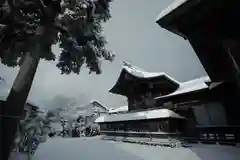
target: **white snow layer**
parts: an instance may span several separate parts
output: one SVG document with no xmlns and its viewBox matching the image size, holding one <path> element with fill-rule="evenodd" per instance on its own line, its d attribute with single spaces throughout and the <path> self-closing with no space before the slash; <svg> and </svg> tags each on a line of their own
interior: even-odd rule
<svg viewBox="0 0 240 160">
<path fill-rule="evenodd" d="M 126 112 L 128 111 L 128 106 L 122 106 L 116 109 L 113 109 L 109 110 L 108 114 L 109 113 L 113 113 Z"/>
<path fill-rule="evenodd" d="M 182 94 L 196 91 L 204 89 L 207 89 L 208 87 L 209 86 L 205 83 L 210 81 L 210 78 L 207 76 L 206 76 L 196 79 L 185 82 L 180 83 L 180 85 L 178 89 L 174 92 L 170 94 L 154 98 L 156 99 L 161 98 L 168 97 L 176 95 L 178 95 Z"/>
<path fill-rule="evenodd" d="M 123 62 L 124 64 L 122 68 L 123 69 L 133 76 L 140 78 L 153 78 L 163 76 L 167 77 L 167 78 L 176 83 L 180 83 L 179 82 L 165 73 L 163 72 L 157 72 L 159 73 L 153 72 L 147 72 L 143 70 L 142 69 L 132 65 L 131 64 L 127 62 Z"/>
<path fill-rule="evenodd" d="M 160 13 L 157 17 L 156 21 L 157 21 L 165 16 L 177 8 L 189 0 L 176 0 L 166 8 L 160 12 Z"/>
<path fill-rule="evenodd" d="M 183 119 L 183 117 L 182 117 L 176 113 L 170 110 L 166 109 L 158 109 L 154 110 L 144 111 L 129 113 L 113 115 L 108 115 L 102 116 L 96 119 L 95 122 L 96 123 L 112 122 L 121 121 L 139 120 L 155 119 L 160 118 L 176 118 Z"/>
<path fill-rule="evenodd" d="M 143 78 L 151 78 L 160 76 L 164 76 L 168 78 L 172 81 L 178 84 L 179 84 L 179 88 L 174 92 L 170 94 L 164 96 L 156 97 L 158 98 L 171 96 L 181 94 L 190 92 L 199 90 L 208 88 L 208 85 L 205 83 L 211 81 L 209 77 L 207 76 L 202 77 L 192 80 L 185 82 L 180 82 L 171 77 L 165 73 L 163 72 L 156 73 L 152 73 L 144 71 L 141 69 L 126 62 L 124 62 L 123 69 L 124 69 L 130 74 L 136 77 Z"/>
</svg>

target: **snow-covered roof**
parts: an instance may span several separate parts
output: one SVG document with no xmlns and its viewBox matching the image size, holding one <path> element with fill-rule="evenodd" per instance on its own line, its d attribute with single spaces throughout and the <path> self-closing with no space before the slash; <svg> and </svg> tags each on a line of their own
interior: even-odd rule
<svg viewBox="0 0 240 160">
<path fill-rule="evenodd" d="M 90 107 L 92 108 L 93 106 L 92 105 L 96 106 L 97 107 L 101 108 L 105 111 L 108 112 L 109 109 L 104 105 L 98 101 L 97 100 L 93 100 L 88 103 L 83 105 L 81 105 L 75 106 L 70 109 L 76 110 L 80 110 L 78 111 L 83 110 L 85 110 Z"/>
<path fill-rule="evenodd" d="M 211 81 L 209 77 L 208 76 L 204 76 L 204 77 L 199 78 L 185 82 L 180 83 L 180 85 L 178 89 L 174 92 L 170 94 L 158 97 L 157 97 L 154 99 L 169 97 L 182 94 L 196 91 L 206 89 L 207 89 L 210 87 L 205 83 Z"/>
<path fill-rule="evenodd" d="M 93 100 L 89 103 L 94 104 L 99 106 L 97 107 L 100 107 L 106 111 L 110 110 L 104 105 L 98 101 L 97 100 Z"/>
<path fill-rule="evenodd" d="M 152 80 L 154 81 L 158 80 L 165 83 L 165 84 L 161 86 L 164 88 L 169 88 L 169 92 L 175 91 L 178 87 L 179 86 L 179 82 L 165 73 L 163 72 L 157 72 L 159 73 L 153 72 L 147 72 L 141 69 L 126 62 L 122 62 L 125 64 L 122 67 L 122 69 L 119 77 L 115 85 L 108 91 L 116 94 L 125 95 L 126 90 L 122 89 L 126 87 L 124 86 L 129 84 L 127 82 L 128 80 L 128 75 L 129 75 L 134 78 L 134 81 L 143 81 L 141 80 L 147 81 L 145 80 L 152 81 Z"/>
<path fill-rule="evenodd" d="M 190 0 L 175 0 L 175 1 L 168 6 L 168 7 L 161 11 L 159 15 L 157 17 L 156 21 L 157 21 L 165 16 L 180 6 Z"/>
<path fill-rule="evenodd" d="M 142 69 L 127 62 L 122 62 L 125 64 L 122 67 L 122 69 L 126 71 L 128 73 L 135 77 L 140 78 L 153 78 L 163 76 L 167 77 L 167 78 L 176 83 L 177 83 L 179 82 L 165 73 L 163 72 L 147 72 Z"/>
<path fill-rule="evenodd" d="M 204 89 L 208 89 L 210 87 L 206 84 L 210 82 L 211 82 L 210 78 L 207 76 L 202 77 L 185 82 L 180 82 L 174 79 L 165 73 L 161 72 L 157 73 L 152 73 L 144 71 L 141 69 L 126 62 L 124 62 L 123 69 L 125 71 L 129 74 L 138 78 L 151 78 L 163 76 L 166 80 L 168 82 L 169 80 L 169 83 L 173 82 L 174 86 L 175 87 L 171 89 L 169 94 L 164 95 L 157 97 L 156 98 L 156 99 L 161 98 L 168 97 L 181 94 L 192 92 Z M 124 77 L 122 76 L 123 70 L 117 82 L 114 86 L 110 91 L 110 92 L 120 94 L 122 94 L 121 88 L 122 88 L 124 84 L 120 83 L 120 81 L 124 81 Z M 168 85 L 168 83 L 164 84 L 164 85 L 165 88 L 166 87 L 165 85 Z M 114 110 L 109 113 L 114 112 L 116 112 Z M 161 88 L 157 88 L 159 89 L 160 92 L 161 90 Z M 169 88 L 171 88 L 171 85 L 169 85 Z M 120 110 L 122 109 L 120 108 L 119 108 Z"/>
<path fill-rule="evenodd" d="M 114 122 L 125 121 L 143 120 L 155 119 L 166 118 L 174 118 L 183 119 L 185 118 L 172 111 L 167 109 L 155 109 L 157 110 L 152 110 L 136 112 L 129 113 L 115 114 L 117 115 L 111 114 L 113 115 L 108 115 L 102 116 L 96 119 L 95 122 L 96 123 Z"/>
<path fill-rule="evenodd" d="M 110 109 L 108 113 L 113 113 L 126 112 L 128 111 L 128 106 L 121 106 L 121 107 L 114 109 Z"/>
</svg>

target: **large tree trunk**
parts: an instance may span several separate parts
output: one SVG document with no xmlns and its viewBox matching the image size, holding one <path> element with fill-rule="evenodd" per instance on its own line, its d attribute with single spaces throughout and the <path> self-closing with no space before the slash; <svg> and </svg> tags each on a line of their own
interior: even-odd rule
<svg viewBox="0 0 240 160">
<path fill-rule="evenodd" d="M 1 117 L 2 123 L 1 129 L 3 132 L 1 137 L 3 141 L 2 152 L 3 157 L 1 157 L 2 160 L 6 160 L 8 159 L 11 152 L 12 146 L 20 120 L 23 116 L 24 111 L 24 107 L 29 93 L 31 88 L 34 77 L 35 74 L 39 63 L 40 58 L 38 54 L 31 53 L 27 53 L 24 59 L 22 64 L 21 64 L 19 72 L 16 78 L 9 94 L 6 102 L 4 106 L 3 115 L 3 117 Z"/>
</svg>

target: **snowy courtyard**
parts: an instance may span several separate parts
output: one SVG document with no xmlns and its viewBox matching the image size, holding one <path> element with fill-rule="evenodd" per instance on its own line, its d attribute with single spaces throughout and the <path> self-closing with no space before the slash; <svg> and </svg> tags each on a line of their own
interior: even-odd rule
<svg viewBox="0 0 240 160">
<path fill-rule="evenodd" d="M 102 140 L 98 137 L 88 138 L 63 138 L 58 137 L 47 140 L 47 142 L 42 144 L 37 150 L 35 154 L 32 158 L 32 160 L 90 160 L 148 160 L 175 160 L 173 159 L 182 160 L 240 160 L 240 148 L 224 147 L 214 145 L 214 146 L 209 145 L 207 146 L 195 146 L 188 148 L 170 148 L 149 146 L 117 142 L 112 141 Z"/>
</svg>

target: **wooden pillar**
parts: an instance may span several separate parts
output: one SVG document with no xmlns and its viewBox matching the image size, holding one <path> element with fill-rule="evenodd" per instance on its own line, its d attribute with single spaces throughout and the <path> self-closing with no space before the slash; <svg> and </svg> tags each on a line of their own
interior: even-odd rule
<svg viewBox="0 0 240 160">
<path fill-rule="evenodd" d="M 169 119 L 168 122 L 168 132 L 174 132 L 176 127 L 176 125 L 173 119 Z"/>
<path fill-rule="evenodd" d="M 124 122 L 124 131 L 128 131 L 128 122 Z"/>
<path fill-rule="evenodd" d="M 169 120 L 167 119 L 168 120 L 164 120 L 163 123 L 163 132 L 169 132 Z"/>
</svg>

